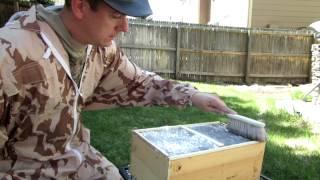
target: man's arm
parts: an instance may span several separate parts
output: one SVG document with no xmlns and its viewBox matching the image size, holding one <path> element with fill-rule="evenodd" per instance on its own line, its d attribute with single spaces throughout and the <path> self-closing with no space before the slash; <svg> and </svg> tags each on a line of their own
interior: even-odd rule
<svg viewBox="0 0 320 180">
<path fill-rule="evenodd" d="M 179 107 L 184 107 L 193 104 L 202 110 L 223 113 L 232 112 L 218 97 L 204 93 L 201 93 L 193 87 L 188 84 L 179 83 L 171 80 L 166 80 L 155 74 L 142 70 L 128 59 L 121 51 L 120 49 L 116 49 L 114 54 L 109 53 L 105 59 L 109 59 L 108 66 L 105 70 L 102 78 L 92 97 L 86 102 L 86 110 L 101 109 L 120 106 L 139 106 L 162 105 L 167 105 Z M 110 51 L 110 49 L 105 51 Z"/>
<path fill-rule="evenodd" d="M 191 98 L 191 100 L 194 106 L 195 106 L 201 110 L 207 112 L 214 112 L 220 114 L 235 114 L 236 112 L 226 106 L 226 104 L 217 96 L 212 94 L 200 92 L 199 93 L 195 93 Z"/>
</svg>

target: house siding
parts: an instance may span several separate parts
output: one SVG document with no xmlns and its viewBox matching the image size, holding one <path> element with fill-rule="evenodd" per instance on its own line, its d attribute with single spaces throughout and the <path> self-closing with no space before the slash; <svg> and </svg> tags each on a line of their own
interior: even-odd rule
<svg viewBox="0 0 320 180">
<path fill-rule="evenodd" d="M 251 14 L 249 22 L 250 22 L 249 27 L 266 27 L 287 28 L 297 28 L 306 27 L 312 23 L 320 20 L 320 0 L 267 0 L 269 1 L 263 0 L 251 0 L 251 9 L 250 14 Z"/>
</svg>

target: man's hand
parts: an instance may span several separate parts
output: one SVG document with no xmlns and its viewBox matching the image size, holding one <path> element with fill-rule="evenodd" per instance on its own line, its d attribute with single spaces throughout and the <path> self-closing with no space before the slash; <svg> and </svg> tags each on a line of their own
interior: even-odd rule
<svg viewBox="0 0 320 180">
<path fill-rule="evenodd" d="M 200 92 L 196 93 L 191 97 L 192 104 L 198 108 L 203 111 L 210 112 L 214 112 L 220 114 L 236 114 L 236 112 L 226 106 L 226 104 L 217 96 L 212 94 Z"/>
</svg>

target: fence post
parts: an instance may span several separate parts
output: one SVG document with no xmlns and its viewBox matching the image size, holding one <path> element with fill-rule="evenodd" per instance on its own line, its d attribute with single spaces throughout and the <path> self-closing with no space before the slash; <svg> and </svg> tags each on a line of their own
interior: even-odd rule
<svg viewBox="0 0 320 180">
<path fill-rule="evenodd" d="M 180 48 L 181 34 L 181 30 L 179 24 L 177 24 L 176 29 L 177 31 L 176 36 L 177 34 L 176 41 L 176 60 L 175 58 L 174 68 L 175 76 L 174 76 L 176 80 L 179 78 L 180 70 Z"/>
<path fill-rule="evenodd" d="M 19 11 L 20 7 L 19 6 L 19 1 L 13 1 L 14 11 L 14 13 Z"/>
<path fill-rule="evenodd" d="M 244 71 L 244 82 L 249 85 L 250 84 L 249 80 L 250 76 L 250 72 L 251 58 L 250 56 L 251 52 L 251 29 L 248 29 L 248 34 L 247 38 L 248 36 L 247 45 L 247 56 L 244 68 L 245 68 Z"/>
<path fill-rule="evenodd" d="M 310 48 L 310 52 L 311 52 L 309 57 L 308 72 L 309 77 L 308 78 L 307 82 L 310 83 L 314 83 L 312 82 L 313 78 L 313 75 L 312 70 L 313 72 L 312 62 L 313 58 L 312 45 L 316 43 L 318 43 L 315 37 L 315 34 L 313 34 L 313 37 Z"/>
</svg>

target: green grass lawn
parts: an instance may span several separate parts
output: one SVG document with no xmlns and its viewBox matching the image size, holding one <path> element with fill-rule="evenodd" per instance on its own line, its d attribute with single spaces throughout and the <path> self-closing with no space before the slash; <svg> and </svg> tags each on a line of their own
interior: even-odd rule
<svg viewBox="0 0 320 180">
<path fill-rule="evenodd" d="M 261 119 L 266 123 L 268 138 L 264 160 L 262 173 L 271 178 L 276 180 L 280 179 L 287 180 L 316 180 L 320 179 L 320 134 L 312 134 L 310 125 L 298 116 L 291 115 L 283 111 L 275 109 L 275 102 L 278 97 L 275 94 L 271 95 L 265 94 L 263 95 L 245 91 L 232 86 L 222 86 L 196 83 L 192 83 L 201 91 L 210 92 L 219 94 L 226 104 L 235 110 L 240 114 L 256 119 Z M 225 121 L 225 117 L 209 113 L 205 113 L 191 107 L 181 110 L 175 108 L 161 107 L 151 107 L 143 108 L 140 107 L 136 108 L 120 108 L 102 111 L 84 112 L 82 115 L 84 123 L 91 131 L 91 141 L 94 147 L 101 151 L 107 158 L 120 167 L 130 162 L 130 146 L 131 130 L 169 125 L 185 124 L 214 121 Z"/>
</svg>

